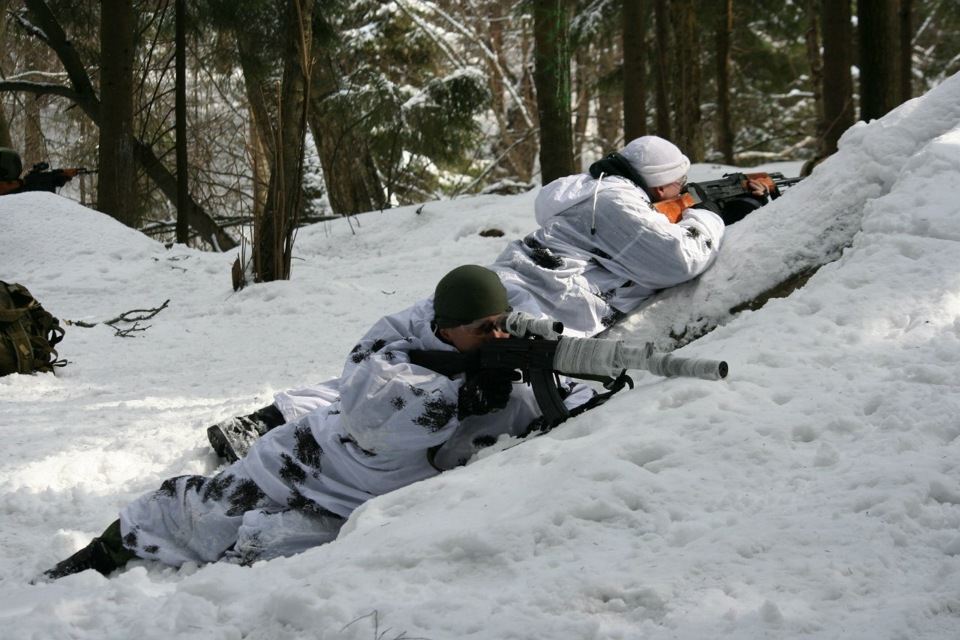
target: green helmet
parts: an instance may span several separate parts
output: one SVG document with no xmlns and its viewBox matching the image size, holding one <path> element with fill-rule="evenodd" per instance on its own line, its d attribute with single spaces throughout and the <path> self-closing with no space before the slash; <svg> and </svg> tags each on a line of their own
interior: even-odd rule
<svg viewBox="0 0 960 640">
<path fill-rule="evenodd" d="M 436 288 L 433 302 L 436 325 L 440 328 L 449 328 L 463 325 L 484 317 L 508 311 L 509 307 L 506 291 L 497 274 L 489 269 L 475 265 L 463 265 L 452 270 L 441 279 Z"/>
</svg>

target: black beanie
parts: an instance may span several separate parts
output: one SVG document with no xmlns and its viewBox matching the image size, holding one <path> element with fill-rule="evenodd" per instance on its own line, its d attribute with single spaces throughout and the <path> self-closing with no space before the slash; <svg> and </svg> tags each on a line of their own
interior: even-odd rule
<svg viewBox="0 0 960 640">
<path fill-rule="evenodd" d="M 440 328 L 449 328 L 471 323 L 478 319 L 508 311 L 509 307 L 506 291 L 496 273 L 486 268 L 475 265 L 464 265 L 454 269 L 442 278 L 436 287 L 433 304 L 436 324 Z"/>
</svg>

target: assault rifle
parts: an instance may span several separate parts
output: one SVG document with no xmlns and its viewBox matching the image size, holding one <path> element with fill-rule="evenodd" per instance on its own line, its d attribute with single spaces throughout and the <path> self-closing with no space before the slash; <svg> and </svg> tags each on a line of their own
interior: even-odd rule
<svg viewBox="0 0 960 640">
<path fill-rule="evenodd" d="M 702 202 L 714 203 L 722 210 L 729 204 L 735 201 L 752 201 L 753 205 L 747 205 L 748 209 L 761 206 L 750 190 L 748 183 L 751 180 L 762 183 L 773 200 L 782 195 L 781 189 L 790 187 L 802 180 L 802 177 L 786 178 L 780 172 L 762 173 L 730 173 L 717 180 L 688 184 L 685 192 L 675 198 L 654 203 L 654 208 L 665 215 L 674 223 L 678 222 L 684 210 Z"/>
<path fill-rule="evenodd" d="M 543 415 L 544 431 L 553 428 L 573 415 L 565 406 L 556 375 L 604 382 L 609 393 L 599 395 L 590 407 L 600 404 L 610 396 L 632 382 L 626 374 L 629 369 L 645 370 L 660 376 L 682 376 L 713 380 L 725 378 L 728 371 L 728 364 L 722 361 L 683 358 L 664 353 L 654 353 L 652 342 L 642 346 L 629 345 L 620 340 L 562 337 L 563 324 L 547 319 L 537 319 L 520 311 L 503 314 L 497 321 L 497 326 L 512 337 L 487 341 L 478 349 L 479 369 L 512 369 L 521 371 L 522 381 L 532 385 L 535 398 Z M 450 377 L 466 372 L 468 355 L 453 351 L 418 350 L 409 352 L 411 362 Z"/>
<path fill-rule="evenodd" d="M 45 162 L 39 162 L 22 178 L 15 177 L 9 180 L 0 180 L 0 197 L 14 193 L 24 193 L 28 191 L 48 191 L 55 194 L 58 189 L 78 176 L 97 172 L 97 169 L 88 169 L 84 167 L 79 167 L 67 169 L 53 169 Z"/>
<path fill-rule="evenodd" d="M 21 192 L 34 191 L 45 191 L 53 193 L 76 176 L 96 173 L 98 170 L 92 170 L 81 167 L 75 168 L 50 169 L 48 163 L 42 162 L 34 165 L 31 171 L 26 174 L 22 180 Z"/>
</svg>

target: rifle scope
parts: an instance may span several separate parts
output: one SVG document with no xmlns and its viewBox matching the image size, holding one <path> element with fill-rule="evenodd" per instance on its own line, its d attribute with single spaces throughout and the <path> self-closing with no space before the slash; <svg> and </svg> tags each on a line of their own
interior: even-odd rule
<svg viewBox="0 0 960 640">
<path fill-rule="evenodd" d="M 547 318 L 540 319 L 521 311 L 516 311 L 503 314 L 495 321 L 498 329 L 518 338 L 539 337 L 547 339 L 557 339 L 564 329 L 562 322 Z"/>
</svg>

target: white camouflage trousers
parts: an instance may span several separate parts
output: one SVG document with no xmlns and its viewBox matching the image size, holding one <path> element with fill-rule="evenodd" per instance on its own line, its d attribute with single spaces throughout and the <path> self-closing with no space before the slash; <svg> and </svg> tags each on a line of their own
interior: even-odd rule
<svg viewBox="0 0 960 640">
<path fill-rule="evenodd" d="M 315 514 L 281 505 L 265 495 L 250 478 L 242 459 L 214 476 L 182 476 L 166 480 L 158 490 L 144 495 L 120 511 L 120 519 L 124 545 L 139 557 L 178 567 L 186 562 L 204 563 L 225 560 L 242 564 L 279 557 L 291 556 L 335 539 L 346 520 L 330 515 Z"/>
</svg>

